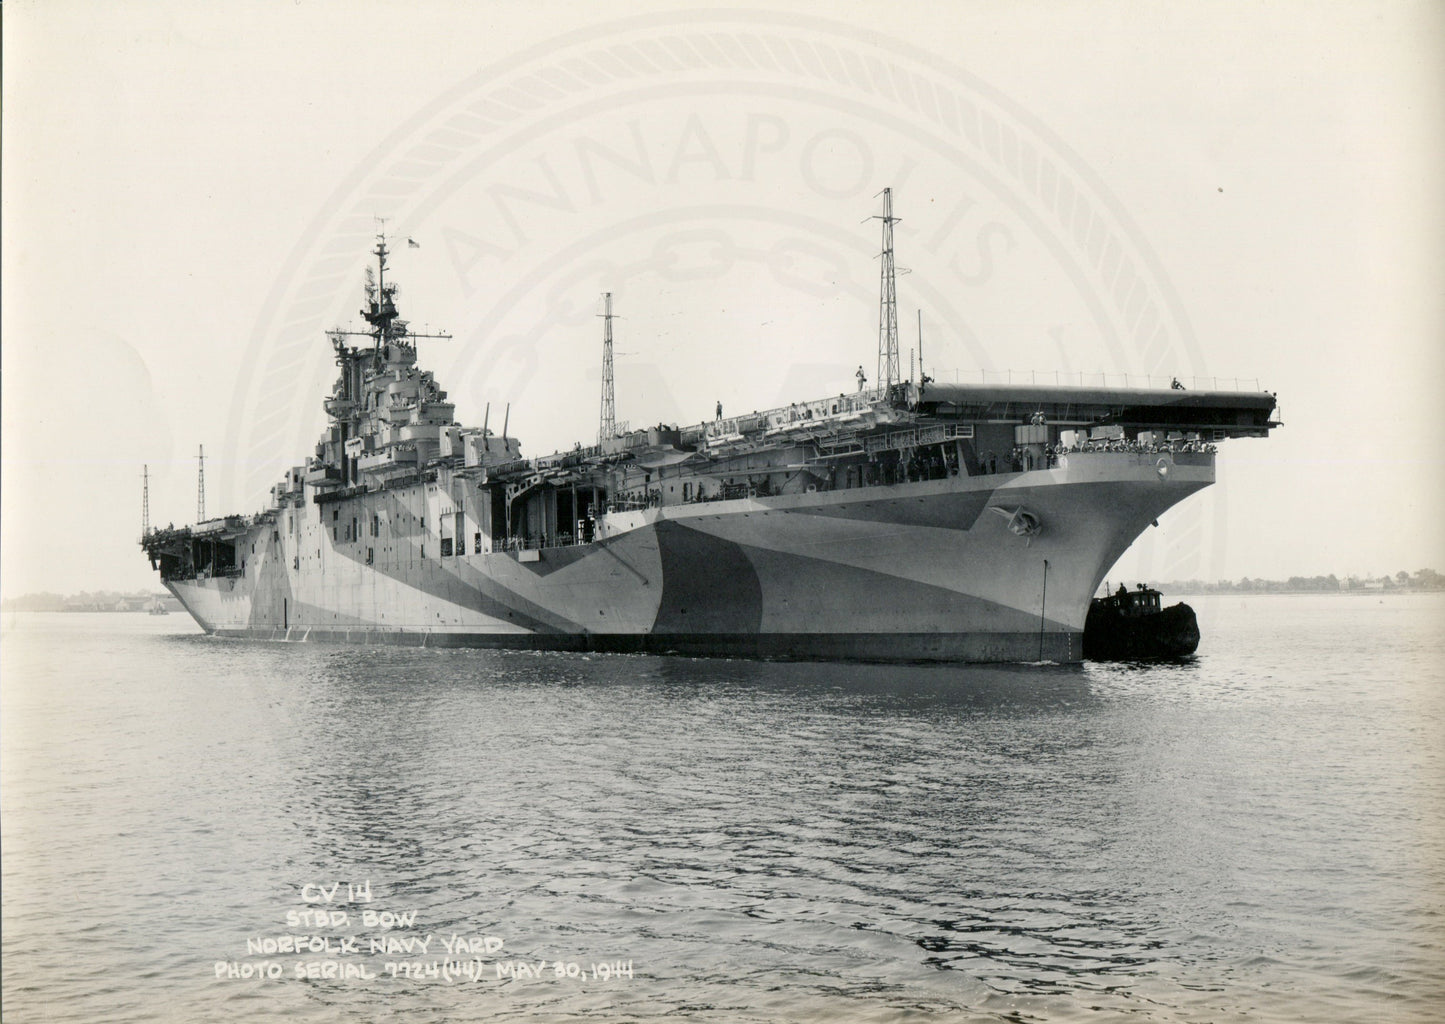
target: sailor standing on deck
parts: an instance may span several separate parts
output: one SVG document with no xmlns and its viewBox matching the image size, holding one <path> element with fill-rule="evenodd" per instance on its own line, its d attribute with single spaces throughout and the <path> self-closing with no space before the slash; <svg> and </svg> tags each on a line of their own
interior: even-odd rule
<svg viewBox="0 0 1445 1024">
<path fill-rule="evenodd" d="M 861 365 L 857 369 L 856 375 L 858 382 L 858 391 L 861 393 L 864 389 L 867 380 L 866 375 Z"/>
</svg>

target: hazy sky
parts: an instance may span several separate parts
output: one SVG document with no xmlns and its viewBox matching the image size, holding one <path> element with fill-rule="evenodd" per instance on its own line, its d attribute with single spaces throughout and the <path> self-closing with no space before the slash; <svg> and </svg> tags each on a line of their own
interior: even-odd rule
<svg viewBox="0 0 1445 1024">
<path fill-rule="evenodd" d="M 944 381 L 986 370 L 1246 378 L 1279 395 L 1285 426 L 1271 438 L 1223 445 L 1217 486 L 1173 510 L 1116 571 L 1156 579 L 1445 569 L 1445 444 L 1439 408 L 1445 389 L 1445 8 L 1429 3 L 887 3 L 742 5 L 422 2 L 74 3 L 4 4 L 3 295 L 3 592 L 154 587 L 139 547 L 142 464 L 150 464 L 152 521 L 190 523 L 196 512 L 196 445 L 206 445 L 207 513 L 259 510 L 272 483 L 314 445 L 333 368 L 324 328 L 355 321 L 375 216 L 404 238 L 392 263 L 404 316 L 455 335 L 421 348 L 467 423 L 503 418 L 531 456 L 591 438 L 598 428 L 599 292 L 616 293 L 618 417 L 637 425 L 766 407 L 851 389 L 853 368 L 877 359 L 877 191 L 895 186 L 904 349 L 914 348 L 921 308 L 928 370 Z"/>
</svg>

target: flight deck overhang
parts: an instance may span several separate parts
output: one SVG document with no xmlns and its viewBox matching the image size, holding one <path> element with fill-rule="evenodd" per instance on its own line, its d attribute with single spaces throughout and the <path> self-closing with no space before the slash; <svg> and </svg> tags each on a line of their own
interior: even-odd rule
<svg viewBox="0 0 1445 1024">
<path fill-rule="evenodd" d="M 1118 424 L 1136 428 L 1220 432 L 1227 437 L 1264 436 L 1280 423 L 1273 418 L 1277 400 L 1272 393 L 1181 389 L 1100 388 L 1038 385 L 929 384 L 917 398 L 917 411 L 945 418 L 1022 422 L 1038 412 L 1051 424 L 1067 426 Z"/>
</svg>

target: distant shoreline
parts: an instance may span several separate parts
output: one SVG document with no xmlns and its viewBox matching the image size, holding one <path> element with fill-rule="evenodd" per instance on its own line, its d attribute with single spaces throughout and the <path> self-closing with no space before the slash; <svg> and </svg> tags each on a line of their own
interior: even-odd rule
<svg viewBox="0 0 1445 1024">
<path fill-rule="evenodd" d="M 1368 576 L 1349 575 L 1342 579 L 1333 574 L 1308 576 L 1295 575 L 1283 580 L 1243 577 L 1238 580 L 1208 580 L 1194 579 L 1159 582 L 1148 584 L 1162 593 L 1195 595 L 1306 594 L 1379 595 L 1384 594 L 1445 592 L 1445 577 L 1429 568 L 1412 573 L 1402 571 L 1392 575 Z M 1116 582 L 1129 586 L 1127 576 Z"/>
<path fill-rule="evenodd" d="M 1264 590 L 1207 590 L 1177 586 L 1166 582 L 1151 586 L 1167 598 L 1204 597 L 1238 597 L 1243 598 L 1266 597 L 1325 596 L 1347 598 L 1394 597 L 1445 594 L 1445 588 L 1408 588 L 1335 590 L 1323 589 L 1301 590 L 1284 589 Z M 17 607 L 7 606 L 0 610 L 6 615 L 23 614 L 123 614 L 142 615 L 149 614 L 149 608 L 49 607 Z M 168 597 L 157 602 L 169 613 L 184 612 L 184 608 L 173 598 Z"/>
<path fill-rule="evenodd" d="M 1364 590 L 1288 590 L 1284 589 L 1248 591 L 1238 590 L 1207 590 L 1187 588 L 1175 588 L 1172 584 L 1164 583 L 1154 587 L 1167 597 L 1266 597 L 1289 596 L 1332 596 L 1348 598 L 1394 596 L 1413 596 L 1445 593 L 1443 589 L 1404 588 Z"/>
<path fill-rule="evenodd" d="M 1341 579 L 1335 575 L 1293 576 L 1285 580 L 1272 580 L 1243 577 L 1237 581 L 1229 580 L 1208 581 L 1196 579 L 1149 583 L 1153 588 L 1168 596 L 1188 596 L 1304 594 L 1330 594 L 1344 596 L 1375 596 L 1445 592 L 1445 576 L 1428 567 L 1412 573 L 1404 572 L 1373 577 L 1349 576 Z M 57 612 L 146 613 L 158 608 L 170 613 L 185 611 L 180 602 L 167 591 L 116 592 L 103 590 L 64 595 L 53 593 L 31 593 L 0 601 L 0 612 Z M 1142 584 L 1124 578 L 1106 580 L 1106 589 L 1111 592 L 1120 584 L 1131 590 Z"/>
<path fill-rule="evenodd" d="M 148 609 L 126 609 L 70 608 L 13 608 L 7 607 L 0 610 L 4 614 L 126 614 L 143 615 L 150 614 Z M 173 606 L 164 603 L 167 614 L 185 610 L 178 602 Z"/>
<path fill-rule="evenodd" d="M 102 592 L 85 593 L 64 596 L 50 593 L 28 594 L 0 602 L 0 612 L 9 613 L 24 612 L 148 613 L 157 606 L 169 613 L 184 611 L 180 601 L 167 591 L 134 593 Z"/>
</svg>

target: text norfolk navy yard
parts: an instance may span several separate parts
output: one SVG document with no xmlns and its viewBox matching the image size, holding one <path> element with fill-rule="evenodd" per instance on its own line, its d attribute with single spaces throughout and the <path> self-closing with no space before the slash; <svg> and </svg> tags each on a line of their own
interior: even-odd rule
<svg viewBox="0 0 1445 1024">
<path fill-rule="evenodd" d="M 142 545 L 170 591 L 209 634 L 260 639 L 885 660 L 1078 661 L 1089 600 L 1116 559 L 1162 512 L 1215 480 L 1215 441 L 1265 435 L 1277 424 L 1273 394 L 1241 391 L 935 383 L 900 379 L 890 192 L 884 192 L 878 376 L 855 391 L 695 425 L 618 431 L 613 410 L 610 297 L 604 325 L 602 416 L 597 442 L 565 453 L 524 459 L 518 438 L 457 424 L 446 391 L 417 362 L 417 336 L 398 315 L 383 234 L 366 285 L 366 332 L 330 332 L 341 373 L 325 406 L 330 421 L 312 457 L 285 473 L 265 511 L 143 533 Z"/>
</svg>

